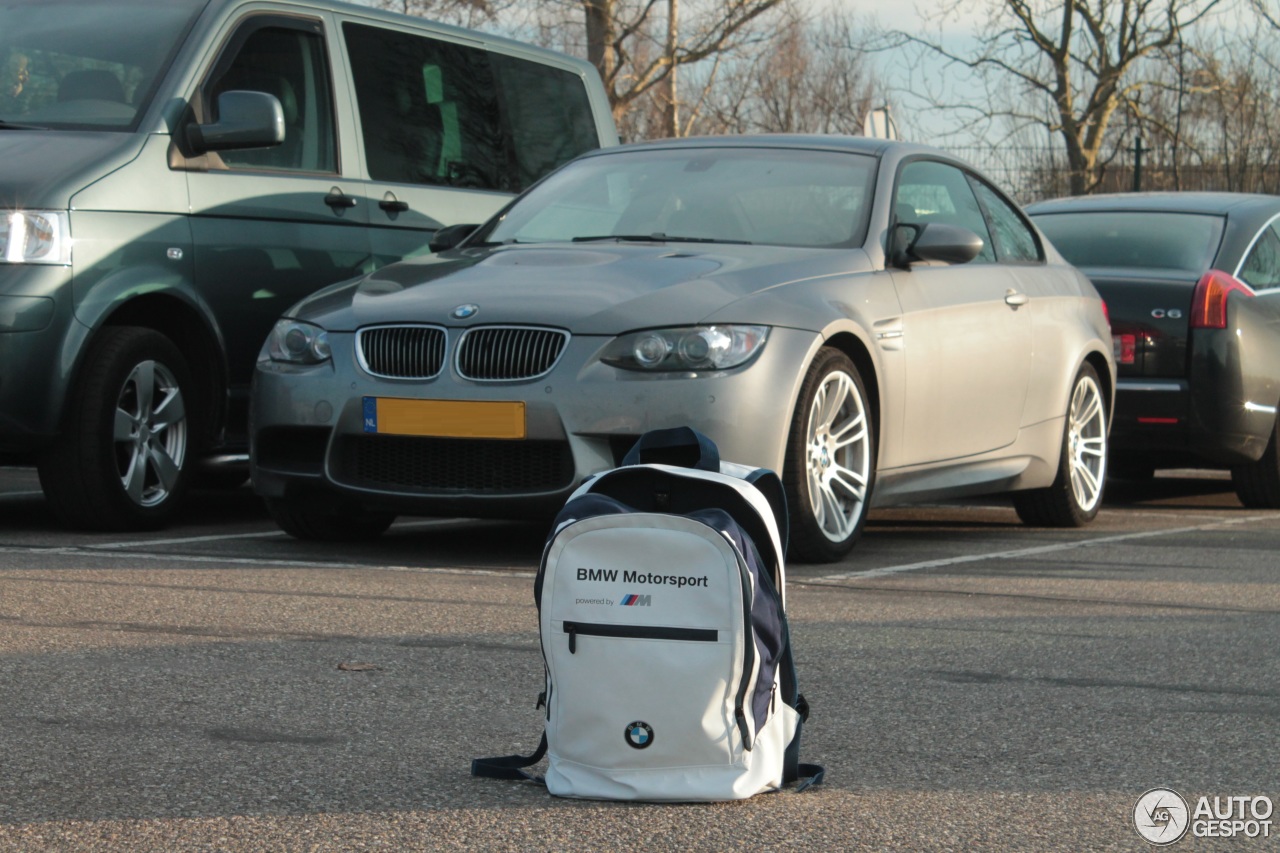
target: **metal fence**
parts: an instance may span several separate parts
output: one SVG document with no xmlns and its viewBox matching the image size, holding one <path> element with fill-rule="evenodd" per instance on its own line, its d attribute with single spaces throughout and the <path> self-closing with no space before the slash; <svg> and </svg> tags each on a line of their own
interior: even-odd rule
<svg viewBox="0 0 1280 853">
<path fill-rule="evenodd" d="M 1233 160 L 1228 157 L 1210 159 L 1185 155 L 1176 157 L 1168 150 L 1153 150 L 1128 147 L 1111 153 L 1092 182 L 1092 193 L 1147 191 L 1229 191 L 1280 194 L 1280 150 L 1255 152 L 1247 159 Z M 1070 173 L 1065 154 L 1051 147 L 1005 146 L 1001 147 L 951 146 L 947 150 L 971 163 L 1023 204 L 1070 194 Z"/>
</svg>

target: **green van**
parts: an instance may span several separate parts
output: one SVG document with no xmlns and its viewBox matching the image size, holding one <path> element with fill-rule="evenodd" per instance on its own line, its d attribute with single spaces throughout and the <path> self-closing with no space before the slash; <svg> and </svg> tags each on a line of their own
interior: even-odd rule
<svg viewBox="0 0 1280 853">
<path fill-rule="evenodd" d="M 487 219 L 516 193 L 580 152 L 618 142 L 605 93 L 593 68 L 585 62 L 501 38 L 326 0 L 0 0 L 0 464 L 37 464 L 44 493 L 64 524 L 87 529 L 141 529 L 166 524 L 194 480 L 239 482 L 247 477 L 247 398 L 256 355 L 276 319 L 301 296 L 428 248 L 438 230 Z"/>
</svg>

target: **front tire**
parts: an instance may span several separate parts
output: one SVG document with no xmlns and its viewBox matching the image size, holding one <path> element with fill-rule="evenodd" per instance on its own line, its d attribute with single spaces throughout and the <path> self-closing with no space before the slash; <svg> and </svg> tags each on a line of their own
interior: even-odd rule
<svg viewBox="0 0 1280 853">
<path fill-rule="evenodd" d="M 103 329 L 85 357 L 85 365 L 69 402 L 65 429 L 39 463 L 40 480 L 48 501 L 61 522 L 74 528 L 108 531 L 156 529 L 165 525 L 180 507 L 188 485 L 193 436 L 201 434 L 188 407 L 194 396 L 194 384 L 184 356 L 167 337 L 150 329 L 135 327 L 108 327 Z"/>
<path fill-rule="evenodd" d="M 1019 517 L 1027 525 L 1050 527 L 1081 527 L 1095 518 L 1100 507 L 1105 483 L 1108 443 L 1107 410 L 1096 371 L 1086 363 L 1077 375 L 1069 402 L 1057 473 L 1054 483 L 1050 487 L 1013 493 L 1013 503 Z"/>
<path fill-rule="evenodd" d="M 822 348 L 808 370 L 792 418 L 785 459 L 783 479 L 791 514 L 790 558 L 803 562 L 820 563 L 836 561 L 848 554 L 861 535 L 875 478 L 876 438 L 866 391 L 857 368 L 843 352 L 833 348 Z"/>
<path fill-rule="evenodd" d="M 1246 508 L 1269 509 L 1280 508 L 1280 459 L 1277 452 L 1277 445 L 1280 440 L 1280 417 L 1273 428 L 1270 440 L 1262 457 L 1256 462 L 1232 467 L 1231 472 L 1233 485 L 1240 501 Z"/>
</svg>

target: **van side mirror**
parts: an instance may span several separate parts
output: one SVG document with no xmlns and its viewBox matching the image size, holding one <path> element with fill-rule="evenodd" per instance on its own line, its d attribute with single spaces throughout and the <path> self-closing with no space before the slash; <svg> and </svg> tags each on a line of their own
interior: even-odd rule
<svg viewBox="0 0 1280 853">
<path fill-rule="evenodd" d="M 934 261 L 950 264 L 961 264 L 970 262 L 980 254 L 985 244 L 979 235 L 963 227 L 941 223 L 929 223 L 924 225 L 906 224 L 896 226 L 894 235 L 895 247 L 891 260 L 894 266 L 907 270 L 913 262 Z M 915 230 L 914 237 L 901 233 L 908 229 Z"/>
<path fill-rule="evenodd" d="M 456 224 L 439 229 L 435 232 L 429 243 L 430 251 L 434 253 L 444 251 L 456 247 L 474 232 L 480 226 L 477 224 Z"/>
<path fill-rule="evenodd" d="M 187 127 L 187 140 L 190 147 L 197 155 L 211 151 L 232 150 L 277 146 L 285 140 L 285 123 L 282 105 L 276 96 L 265 92 L 232 90 L 221 93 L 218 98 L 219 121 L 207 125 L 192 124 Z"/>
</svg>

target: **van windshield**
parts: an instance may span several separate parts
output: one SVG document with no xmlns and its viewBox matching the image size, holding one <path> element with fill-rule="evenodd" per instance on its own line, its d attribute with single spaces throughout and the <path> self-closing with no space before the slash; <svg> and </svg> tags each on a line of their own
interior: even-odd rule
<svg viewBox="0 0 1280 853">
<path fill-rule="evenodd" d="M 187 31 L 208 0 L 0 0 L 0 132 L 15 128 L 86 129 L 128 131 L 135 129 Z"/>
</svg>

